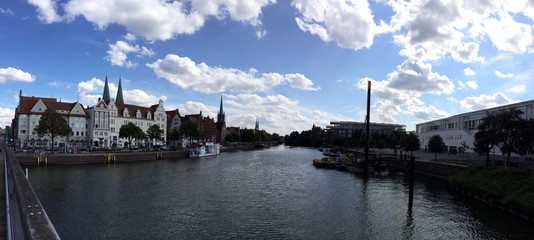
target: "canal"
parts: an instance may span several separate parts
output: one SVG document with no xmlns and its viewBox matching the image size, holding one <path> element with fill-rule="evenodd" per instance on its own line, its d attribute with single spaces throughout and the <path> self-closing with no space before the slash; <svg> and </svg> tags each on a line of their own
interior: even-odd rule
<svg viewBox="0 0 534 240">
<path fill-rule="evenodd" d="M 114 164 L 76 165 L 37 167 L 29 168 L 29 179 L 55 227 L 62 239 L 533 239 L 534 233 L 531 223 L 507 215 L 451 193 L 447 190 L 445 182 L 422 176 L 416 176 L 414 205 L 410 212 L 407 206 L 408 198 L 408 177 L 402 173 L 366 177 L 338 171 L 318 169 L 312 166 L 312 159 L 320 157 L 320 152 L 314 149 L 279 147 L 255 151 L 224 153 L 218 156 L 196 159 L 184 159 Z"/>
</svg>

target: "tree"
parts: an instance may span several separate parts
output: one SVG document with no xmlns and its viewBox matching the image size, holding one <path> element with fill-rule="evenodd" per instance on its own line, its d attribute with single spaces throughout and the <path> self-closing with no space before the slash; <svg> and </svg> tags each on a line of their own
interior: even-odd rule
<svg viewBox="0 0 534 240">
<path fill-rule="evenodd" d="M 418 137 L 414 132 L 410 132 L 410 133 L 403 136 L 401 142 L 402 140 L 402 144 L 405 151 L 410 151 L 411 154 L 409 155 L 411 156 L 413 155 L 413 151 L 416 151 L 420 149 L 420 142 Z"/>
<path fill-rule="evenodd" d="M 227 133 L 225 137 L 225 141 L 228 142 L 238 142 L 240 141 L 239 136 L 239 134 L 233 132 L 231 133 Z"/>
<path fill-rule="evenodd" d="M 519 109 L 512 108 L 495 113 L 496 121 L 496 130 L 498 142 L 497 146 L 499 147 L 505 159 L 505 167 L 509 164 L 511 153 L 515 153 L 521 155 L 523 155 L 532 151 L 531 133 L 528 133 L 529 126 L 528 125 L 528 121 L 522 118 L 521 116 L 523 112 Z"/>
<path fill-rule="evenodd" d="M 176 128 L 173 128 L 167 135 L 167 139 L 173 146 L 176 145 L 175 142 L 181 139 L 181 135 L 180 131 Z"/>
<path fill-rule="evenodd" d="M 147 129 L 146 134 L 152 141 L 152 139 L 161 140 L 162 138 L 163 133 L 164 135 L 164 130 L 162 130 L 158 124 L 153 124 Z"/>
<path fill-rule="evenodd" d="M 142 139 L 146 136 L 145 135 L 141 128 L 137 126 L 134 123 L 130 122 L 128 124 L 122 125 L 119 131 L 119 137 L 128 139 L 128 147 L 131 152 L 131 143 L 132 139 Z"/>
<path fill-rule="evenodd" d="M 200 132 L 196 123 L 192 121 L 186 121 L 182 123 L 179 130 L 183 135 L 184 136 L 190 139 L 190 143 L 192 144 L 193 139 L 196 139 L 200 137 Z"/>
<path fill-rule="evenodd" d="M 429 152 L 435 153 L 435 160 L 437 160 L 437 153 L 442 153 L 445 146 L 445 145 L 441 136 L 439 135 L 433 135 L 429 140 L 428 144 Z"/>
<path fill-rule="evenodd" d="M 483 118 L 482 117 L 481 123 L 477 127 L 477 131 L 474 136 L 474 151 L 481 155 L 486 155 L 486 165 L 489 166 L 490 158 L 490 152 L 499 141 L 497 131 L 497 125 L 496 118 L 495 114 L 489 113 Z"/>
<path fill-rule="evenodd" d="M 35 129 L 35 133 L 36 132 L 40 138 L 46 135 L 51 139 L 51 147 L 53 153 L 54 151 L 54 142 L 56 137 L 60 136 L 67 136 L 71 134 L 72 130 L 68 124 L 66 119 L 59 114 L 55 111 L 50 109 L 46 109 L 40 119 L 38 124 Z"/>
</svg>

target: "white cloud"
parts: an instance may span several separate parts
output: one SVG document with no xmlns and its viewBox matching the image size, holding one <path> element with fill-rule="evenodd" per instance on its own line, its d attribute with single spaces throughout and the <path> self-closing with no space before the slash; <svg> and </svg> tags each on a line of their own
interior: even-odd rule
<svg viewBox="0 0 534 240">
<path fill-rule="evenodd" d="M 33 81 L 35 80 L 35 76 L 34 76 L 27 72 L 25 72 L 19 69 L 11 67 L 7 67 L 9 68 L 0 68 L 0 83 L 5 83 L 9 81 L 34 82 Z"/>
<path fill-rule="evenodd" d="M 4 108 L 0 107 L 0 127 L 4 129 L 5 129 L 5 126 L 10 126 L 11 124 L 11 122 L 15 115 L 15 111 L 13 109 L 9 108 Z"/>
<path fill-rule="evenodd" d="M 527 51 L 529 46 L 532 44 L 532 29 L 530 25 L 518 22 L 513 19 L 508 13 L 500 12 L 500 19 L 492 18 L 488 19 L 485 23 L 485 28 L 488 35 L 495 47 L 499 50 L 503 51 L 507 51 L 517 53 L 522 53 Z"/>
<path fill-rule="evenodd" d="M 500 78 L 510 78 L 514 77 L 514 74 L 510 73 L 505 73 L 507 74 L 500 72 L 502 71 L 497 70 L 495 72 L 494 70 L 494 75 Z"/>
<path fill-rule="evenodd" d="M 293 0 L 291 4 L 297 9 L 299 16 L 294 19 L 301 30 L 319 36 L 324 42 L 335 41 L 341 47 L 354 49 L 369 48 L 373 43 L 373 39 L 375 35 L 382 31 L 374 22 L 372 13 L 367 0 L 353 1 L 325 0 L 317 0 L 313 1 L 303 0 Z"/>
<path fill-rule="evenodd" d="M 433 65 L 412 59 L 409 59 L 397 67 L 395 71 L 388 74 L 388 78 L 390 81 L 388 85 L 393 88 L 398 89 L 414 91 L 423 93 L 444 94 L 450 94 L 454 89 L 454 84 L 448 77 L 432 71 L 432 66 Z"/>
<path fill-rule="evenodd" d="M 400 52 L 401 55 L 426 61 L 439 59 L 449 54 L 455 60 L 463 63 L 484 61 L 483 57 L 479 55 L 479 44 L 484 41 L 487 35 L 497 50 L 517 53 L 523 53 L 528 51 L 528 47 L 532 44 L 532 31 L 530 25 L 521 22 L 521 17 L 514 17 L 521 13 L 532 18 L 533 14 L 533 4 L 528 1 L 471 1 L 465 0 L 451 1 L 443 0 L 421 1 L 403 1 L 391 0 L 386 3 L 392 7 L 394 14 L 389 24 L 395 32 L 394 41 L 403 48 Z"/>
<path fill-rule="evenodd" d="M 473 96 L 467 97 L 460 101 L 460 107 L 468 111 L 472 111 L 490 108 L 505 105 L 514 103 L 519 101 L 517 101 L 509 98 L 505 95 L 499 92 L 489 95 L 482 94 L 478 96 Z"/>
<path fill-rule="evenodd" d="M 93 78 L 89 80 L 83 81 L 78 83 L 77 88 L 78 93 L 80 102 L 86 105 L 90 106 L 95 104 L 102 95 L 105 83 L 104 81 L 98 78 Z M 128 90 L 124 88 L 123 84 L 123 95 L 125 103 L 135 105 L 148 107 L 154 104 L 156 104 L 161 100 L 166 101 L 167 97 L 164 95 L 159 96 L 151 95 L 139 89 Z M 108 81 L 108 85 L 111 97 L 117 96 L 116 95 L 118 88 L 115 84 Z M 124 84 L 124 78 L 123 81 Z"/>
<path fill-rule="evenodd" d="M 0 14 L 13 15 L 14 15 L 14 12 L 10 9 L 6 9 L 0 8 Z"/>
<path fill-rule="evenodd" d="M 37 7 L 38 17 L 40 20 L 48 24 L 61 21 L 62 17 L 57 14 L 57 5 L 55 0 L 28 0 L 28 2 L 36 7 Z"/>
<path fill-rule="evenodd" d="M 516 94 L 521 93 L 522 93 L 526 92 L 527 88 L 525 85 L 521 84 L 517 85 L 516 85 L 507 90 L 507 92 L 516 93 Z"/>
<path fill-rule="evenodd" d="M 125 27 L 127 31 L 133 34 L 144 38 L 148 40 L 167 40 L 181 34 L 192 34 L 202 27 L 207 19 L 212 16 L 220 20 L 227 18 L 261 28 L 261 24 L 260 17 L 262 8 L 275 2 L 274 0 L 251 0 L 245 1 L 223 0 L 202 0 L 180 1 L 142 0 L 117 0 L 113 1 L 105 0 L 94 0 L 90 1 L 82 0 L 71 0 L 63 5 L 66 17 L 70 21 L 81 15 L 88 21 L 96 25 L 99 29 L 103 29 L 112 24 L 117 24 Z M 52 0 L 40 0 L 50 3 Z M 37 5 L 41 10 L 41 5 Z"/>
<path fill-rule="evenodd" d="M 478 84 L 474 81 L 468 81 L 465 83 L 469 88 L 473 89 L 477 89 L 478 88 Z"/>
<path fill-rule="evenodd" d="M 464 70 L 464 74 L 467 76 L 472 76 L 476 75 L 476 73 L 473 69 L 469 68 L 465 68 Z"/>
<path fill-rule="evenodd" d="M 318 90 L 318 87 L 313 86 L 313 82 L 301 74 L 297 73 L 290 74 L 268 73 L 258 74 L 256 69 L 250 69 L 246 72 L 236 69 L 230 68 L 212 67 L 203 62 L 198 64 L 187 57 L 182 57 L 173 54 L 169 54 L 163 59 L 158 59 L 157 61 L 146 65 L 153 69 L 158 77 L 163 78 L 176 85 L 184 89 L 191 89 L 195 91 L 206 93 L 214 93 L 228 91 L 241 91 L 245 92 L 266 91 L 285 82 L 289 83 L 292 88 L 307 90 Z"/>
<path fill-rule="evenodd" d="M 329 113 L 316 109 L 311 109 L 301 105 L 298 101 L 279 94 L 275 95 L 262 96 L 255 94 L 239 94 L 235 95 L 229 94 L 225 94 L 224 104 L 226 115 L 227 126 L 237 126 L 253 128 L 257 118 L 260 123 L 260 128 L 272 133 L 275 132 L 282 135 L 288 134 L 294 131 L 310 130 L 313 124 L 324 127 L 332 121 L 341 120 L 345 118 L 336 114 Z M 214 111 L 218 107 L 213 107 Z"/>
<path fill-rule="evenodd" d="M 128 60 L 128 54 L 132 53 L 136 53 L 140 56 L 152 56 L 156 53 L 150 49 L 145 47 L 141 47 L 138 45 L 132 45 L 126 42 L 118 40 L 115 44 L 110 44 L 107 53 L 106 59 L 113 65 L 122 66 L 129 68 L 135 67 L 138 63 Z M 126 35 L 126 38 L 132 39 L 131 35 Z"/>
<path fill-rule="evenodd" d="M 398 122 L 397 116 L 401 115 L 410 116 L 424 120 L 448 116 L 449 114 L 442 110 L 440 110 L 434 106 L 427 105 L 419 98 L 425 94 L 450 94 L 454 90 L 455 86 L 447 76 L 441 75 L 432 71 L 432 66 L 416 60 L 409 59 L 397 67 L 394 72 L 388 73 L 388 79 L 379 81 L 368 78 L 361 78 L 355 87 L 363 90 L 367 90 L 367 82 L 371 80 L 372 84 L 371 89 L 373 97 L 373 112 L 371 116 L 374 121 L 380 122 L 393 123 Z"/>
</svg>

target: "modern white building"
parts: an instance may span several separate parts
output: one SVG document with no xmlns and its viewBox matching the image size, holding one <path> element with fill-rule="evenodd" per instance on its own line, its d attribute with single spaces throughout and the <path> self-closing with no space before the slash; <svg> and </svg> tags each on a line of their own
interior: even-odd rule
<svg viewBox="0 0 534 240">
<path fill-rule="evenodd" d="M 434 135 L 440 135 L 443 139 L 450 153 L 456 153 L 460 147 L 467 146 L 466 152 L 473 152 L 473 148 L 474 136 L 481 121 L 487 114 L 507 109 L 514 108 L 521 110 L 525 119 L 534 118 L 534 100 L 533 100 L 511 104 L 493 108 L 475 111 L 456 115 L 423 123 L 416 124 L 416 133 L 418 136 L 423 150 L 428 148 L 428 140 Z"/>
</svg>

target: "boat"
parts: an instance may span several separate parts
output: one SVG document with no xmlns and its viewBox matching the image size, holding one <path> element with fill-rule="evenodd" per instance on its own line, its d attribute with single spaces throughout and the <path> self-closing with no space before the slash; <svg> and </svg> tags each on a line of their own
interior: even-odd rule
<svg viewBox="0 0 534 240">
<path fill-rule="evenodd" d="M 220 146 L 218 143 L 206 142 L 204 143 L 200 143 L 193 146 L 189 149 L 189 157 L 192 158 L 211 156 L 220 154 Z"/>
<path fill-rule="evenodd" d="M 313 161 L 313 165 L 317 168 L 321 168 L 332 169 L 336 168 L 336 160 L 326 157 L 324 157 L 320 159 L 314 159 Z"/>
</svg>

